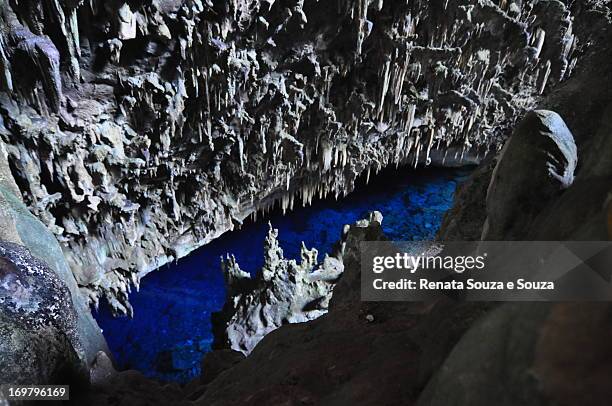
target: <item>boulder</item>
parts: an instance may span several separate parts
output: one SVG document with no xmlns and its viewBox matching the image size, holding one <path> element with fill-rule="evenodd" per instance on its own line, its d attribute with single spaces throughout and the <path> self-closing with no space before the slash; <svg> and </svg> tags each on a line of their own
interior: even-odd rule
<svg viewBox="0 0 612 406">
<path fill-rule="evenodd" d="M 78 318 L 68 289 L 65 284 L 50 267 L 31 255 L 26 248 L 12 243 L 0 242 L 0 372 L 0 384 L 53 384 L 86 383 L 88 379 L 86 366 L 75 349 L 75 345 L 80 345 L 77 327 Z"/>
<path fill-rule="evenodd" d="M 549 202 L 558 197 L 573 183 L 578 157 L 573 135 L 561 117 L 553 111 L 538 110 L 528 113 L 505 145 L 491 179 L 487 194 L 487 219 L 483 230 L 482 239 L 487 240 L 515 239 L 530 226 L 532 222 Z"/>
</svg>

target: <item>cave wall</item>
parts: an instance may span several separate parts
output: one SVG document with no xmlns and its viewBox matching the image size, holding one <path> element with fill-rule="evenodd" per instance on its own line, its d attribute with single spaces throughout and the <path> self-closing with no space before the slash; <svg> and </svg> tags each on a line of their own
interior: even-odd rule
<svg viewBox="0 0 612 406">
<path fill-rule="evenodd" d="M 83 293 L 96 305 L 104 295 L 117 313 L 132 313 L 126 294 L 145 274 L 239 225 L 247 216 L 270 208 L 276 202 L 286 209 L 330 193 L 339 196 L 350 191 L 357 176 L 394 164 L 458 164 L 477 161 L 490 150 L 497 150 L 522 112 L 533 107 L 541 94 L 570 75 L 584 49 L 573 28 L 585 2 L 558 1 L 420 0 L 391 1 L 239 0 L 223 1 L 179 0 L 1 0 L 0 5 L 0 138 L 6 144 L 13 174 L 29 208 L 59 239 Z"/>
</svg>

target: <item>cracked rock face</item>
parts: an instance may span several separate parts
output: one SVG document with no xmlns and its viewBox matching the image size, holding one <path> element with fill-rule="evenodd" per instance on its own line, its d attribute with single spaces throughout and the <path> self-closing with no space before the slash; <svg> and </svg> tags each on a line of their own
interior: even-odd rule
<svg viewBox="0 0 612 406">
<path fill-rule="evenodd" d="M 100 328 L 93 318 L 86 300 L 82 295 L 73 274 L 65 260 L 62 250 L 54 235 L 34 216 L 30 213 L 20 197 L 20 193 L 10 171 L 10 165 L 6 158 L 4 144 L 0 142 L 0 241 L 7 243 L 13 243 L 26 248 L 32 256 L 44 262 L 61 282 L 68 288 L 72 305 L 77 316 L 77 323 L 76 328 L 81 346 L 77 346 L 76 349 L 82 359 L 91 362 L 99 351 L 109 351 Z"/>
<path fill-rule="evenodd" d="M 584 5 L 568 7 L 569 1 L 387 1 L 355 0 L 321 1 L 307 0 L 263 1 L 137 0 L 133 1 L 1 0 L 0 5 L 0 138 L 6 143 L 14 176 L 31 211 L 60 239 L 80 286 L 94 304 L 104 295 L 117 313 L 131 313 L 126 293 L 142 276 L 168 261 L 181 256 L 241 223 L 248 216 L 278 203 L 285 209 L 331 193 L 338 196 L 350 191 L 357 176 L 393 164 L 439 163 L 452 164 L 477 161 L 487 150 L 497 148 L 517 116 L 533 106 L 541 92 L 570 76 L 581 50 L 572 27 Z"/>
</svg>

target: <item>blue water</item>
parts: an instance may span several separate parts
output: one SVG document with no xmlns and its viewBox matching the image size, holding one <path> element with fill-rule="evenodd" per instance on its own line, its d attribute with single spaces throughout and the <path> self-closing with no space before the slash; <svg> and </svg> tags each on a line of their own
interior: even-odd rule
<svg viewBox="0 0 612 406">
<path fill-rule="evenodd" d="M 130 301 L 134 309 L 134 318 L 113 318 L 105 304 L 95 314 L 120 369 L 136 369 L 150 377 L 166 381 L 185 382 L 200 374 L 200 362 L 212 343 L 210 315 L 223 307 L 225 292 L 219 258 L 229 252 L 234 254 L 243 270 L 255 273 L 263 263 L 263 242 L 268 230 L 268 220 L 279 230 L 279 239 L 287 257 L 298 259 L 302 240 L 308 248 L 317 247 L 321 260 L 324 252 L 330 252 L 333 245 L 339 238 L 343 226 L 364 217 L 370 210 L 379 210 L 384 216 L 383 229 L 392 240 L 425 240 L 434 238 L 445 211 L 449 209 L 457 184 L 469 174 L 468 170 L 417 169 L 387 170 L 372 178 L 368 186 L 360 179 L 356 191 L 337 201 L 333 198 L 315 202 L 312 206 L 298 208 L 284 215 L 279 211 L 274 211 L 264 219 L 245 223 L 242 229 L 230 232 L 174 264 L 165 267 L 143 278 L 139 291 L 130 294 Z"/>
</svg>

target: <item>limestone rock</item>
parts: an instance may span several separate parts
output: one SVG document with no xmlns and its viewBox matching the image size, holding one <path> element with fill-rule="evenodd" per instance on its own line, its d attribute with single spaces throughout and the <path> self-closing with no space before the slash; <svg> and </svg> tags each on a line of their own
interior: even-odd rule
<svg viewBox="0 0 612 406">
<path fill-rule="evenodd" d="M 283 251 L 278 242 L 278 231 L 271 226 L 264 244 L 264 254 L 265 258 L 263 267 L 253 280 L 248 273 L 241 270 L 234 257 L 229 255 L 222 263 L 227 286 L 228 296 L 223 310 L 213 316 L 215 339 L 214 348 L 228 348 L 248 355 L 263 337 L 284 324 L 304 322 L 315 319 L 326 313 L 335 283 L 345 270 L 342 262 L 343 240 L 338 243 L 338 249 L 330 256 L 326 255 L 322 263 L 317 263 L 317 249 L 308 250 L 302 243 L 301 262 L 284 258 Z M 383 217 L 379 214 L 381 222 Z"/>
<path fill-rule="evenodd" d="M 556 198 L 573 183 L 578 158 L 574 137 L 561 117 L 556 112 L 539 110 L 527 114 L 505 146 L 493 173 L 487 194 L 487 218 L 482 236 L 483 240 L 513 239 L 527 228 L 547 203 Z"/>
<path fill-rule="evenodd" d="M 488 151 L 496 151 L 521 113 L 534 106 L 541 94 L 571 76 L 589 42 L 580 43 L 577 34 L 599 5 L 591 1 L 579 7 L 561 2 L 423 1 L 405 2 L 346 0 L 335 2 L 211 1 L 52 1 L 0 2 L 3 29 L 0 36 L 0 137 L 7 147 L 11 169 L 27 206 L 59 239 L 76 280 L 94 306 L 105 296 L 116 313 L 131 314 L 128 294 L 148 272 L 191 251 L 239 225 L 246 218 L 279 205 L 285 210 L 327 195 L 341 196 L 353 190 L 355 179 L 391 165 L 478 163 Z M 35 67 L 24 72 L 20 66 Z"/>
<path fill-rule="evenodd" d="M 360 242 L 386 240 L 376 216 L 372 216 L 371 220 L 347 228 L 343 258 L 344 272 L 334 289 L 328 313 L 323 317 L 304 323 L 286 324 L 264 337 L 246 358 L 221 374 L 206 386 L 194 400 L 196 405 L 273 404 L 316 404 L 335 405 L 358 404 L 412 404 L 423 387 L 467 328 L 484 313 L 487 305 L 446 301 L 435 303 L 374 303 L 362 302 L 360 296 Z"/>
<path fill-rule="evenodd" d="M 610 128 L 609 119 L 612 96 L 609 84 L 612 80 L 612 74 L 606 66 L 612 55 L 612 50 L 606 43 L 612 37 L 610 9 L 601 2 L 594 1 L 581 4 L 584 8 L 595 7 L 578 28 L 579 34 L 593 44 L 583 57 L 583 65 L 567 83 L 548 95 L 542 102 L 542 108 L 557 112 L 571 129 L 579 155 L 579 164 L 575 169 L 573 182 L 567 188 L 562 189 L 572 177 L 564 176 L 563 162 L 569 162 L 558 147 L 552 147 L 559 152 L 553 156 L 541 155 L 541 164 L 532 161 L 537 151 L 531 148 L 513 161 L 507 160 L 505 179 L 506 187 L 515 182 L 516 188 L 507 188 L 507 193 L 490 193 L 487 205 L 510 223 L 509 233 L 498 235 L 500 239 L 508 238 L 532 241 L 581 240 L 604 240 L 609 238 L 608 224 L 611 166 L 610 153 Z M 456 205 L 451 211 L 448 226 L 453 229 L 451 221 L 463 226 L 461 218 L 469 220 L 480 213 L 485 202 L 482 197 L 486 192 L 484 185 L 492 185 L 491 171 L 483 167 L 478 172 L 483 179 L 469 182 L 456 196 Z M 509 205 L 511 200 L 516 198 L 517 193 L 527 193 L 526 198 Z M 548 184 L 541 188 L 533 185 L 539 179 Z M 501 233 L 499 222 L 488 225 Z M 491 238 L 492 232 L 485 233 L 481 230 L 480 237 Z M 473 223 L 475 232 L 480 227 L 479 222 Z M 534 188 L 533 194 L 529 194 L 527 185 Z M 550 176 L 550 169 L 560 177 Z M 543 162 L 550 162 L 551 166 L 545 166 Z M 442 232 L 450 229 L 443 226 Z M 531 119 L 538 119 L 532 113 Z M 532 173 L 525 168 L 533 168 Z"/>
</svg>

